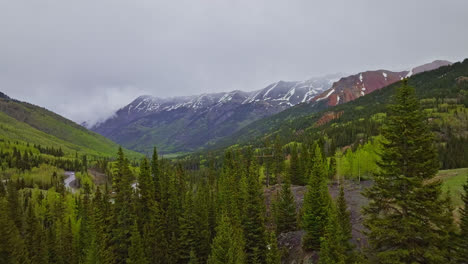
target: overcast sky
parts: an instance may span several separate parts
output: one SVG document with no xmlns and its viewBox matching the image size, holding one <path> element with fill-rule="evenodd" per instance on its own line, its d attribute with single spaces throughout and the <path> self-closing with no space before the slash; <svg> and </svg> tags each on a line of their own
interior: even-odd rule
<svg viewBox="0 0 468 264">
<path fill-rule="evenodd" d="M 468 0 L 362 1 L 228 0 L 0 0 L 0 90 L 12 97 L 46 107 L 78 122 L 86 120 L 95 121 L 106 116 L 143 94 L 165 97 L 234 90 L 256 90 L 278 80 L 301 80 L 330 73 L 343 72 L 352 73 L 364 70 L 378 69 L 401 70 L 436 59 L 461 60 L 468 56 Z"/>
</svg>

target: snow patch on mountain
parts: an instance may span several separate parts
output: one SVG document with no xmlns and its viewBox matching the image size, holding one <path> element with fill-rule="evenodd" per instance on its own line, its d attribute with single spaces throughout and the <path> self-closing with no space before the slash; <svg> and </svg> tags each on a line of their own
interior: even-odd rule
<svg viewBox="0 0 468 264">
<path fill-rule="evenodd" d="M 316 101 L 318 101 L 328 98 L 331 94 L 335 92 L 335 89 L 333 89 L 329 91 L 326 96 L 322 97 L 317 99 Z"/>
<path fill-rule="evenodd" d="M 273 85 L 272 86 L 269 90 L 268 88 L 268 90 L 263 96 L 263 98 L 266 98 L 269 93 L 280 83 L 278 82 L 277 82 Z"/>
</svg>

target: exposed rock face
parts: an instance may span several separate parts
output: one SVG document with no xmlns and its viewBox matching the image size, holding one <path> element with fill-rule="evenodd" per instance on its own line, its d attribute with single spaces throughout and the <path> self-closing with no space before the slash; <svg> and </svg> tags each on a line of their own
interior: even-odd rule
<svg viewBox="0 0 468 264">
<path fill-rule="evenodd" d="M 437 60 L 430 63 L 415 67 L 409 71 L 396 72 L 385 70 L 367 71 L 341 78 L 339 81 L 335 82 L 330 89 L 314 97 L 311 101 L 315 102 L 323 100 L 327 100 L 327 105 L 333 106 L 351 101 L 396 82 L 406 77 L 419 73 L 436 69 L 440 67 L 450 65 L 452 62 Z"/>
<path fill-rule="evenodd" d="M 348 102 L 391 84 L 400 80 L 405 77 L 408 73 L 407 71 L 399 72 L 393 72 L 385 70 L 379 70 L 375 71 L 367 71 L 345 77 L 334 83 L 330 89 L 312 99 L 313 103 L 315 101 L 327 100 L 327 105 L 332 106 Z"/>
</svg>

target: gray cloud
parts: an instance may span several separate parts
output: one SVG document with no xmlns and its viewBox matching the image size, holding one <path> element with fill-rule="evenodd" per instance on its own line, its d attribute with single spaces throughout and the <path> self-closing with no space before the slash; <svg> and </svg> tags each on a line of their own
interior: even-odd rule
<svg viewBox="0 0 468 264">
<path fill-rule="evenodd" d="M 181 0 L 177 1 L 131 0 L 44 0 L 38 1 L 16 0 L 0 0 L 0 90 L 15 98 L 44 106 L 78 122 L 86 120 L 97 121 L 144 93 L 162 97 L 224 91 L 236 89 L 247 90 L 259 89 L 276 80 L 299 80 L 334 72 L 354 72 L 370 69 L 403 69 L 435 59 L 460 60 L 468 56 L 468 35 L 464 33 L 468 20 L 466 13 L 468 2 L 463 0 L 441 1 L 327 1 L 221 0 Z"/>
</svg>

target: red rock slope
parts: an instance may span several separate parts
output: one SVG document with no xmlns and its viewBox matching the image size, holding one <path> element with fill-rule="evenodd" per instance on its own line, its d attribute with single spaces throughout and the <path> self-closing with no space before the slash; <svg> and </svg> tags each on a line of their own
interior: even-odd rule
<svg viewBox="0 0 468 264">
<path fill-rule="evenodd" d="M 348 102 L 382 88 L 398 81 L 413 74 L 436 69 L 442 66 L 450 65 L 452 62 L 437 60 L 436 61 L 416 67 L 408 71 L 395 72 L 386 70 L 381 70 L 361 72 L 357 74 L 341 78 L 339 81 L 335 82 L 331 88 L 316 96 L 310 101 L 314 102 L 326 100 L 328 106 L 333 106 Z"/>
</svg>

